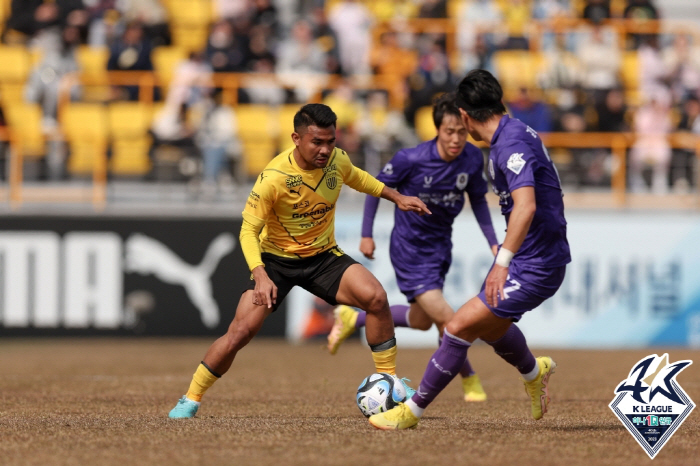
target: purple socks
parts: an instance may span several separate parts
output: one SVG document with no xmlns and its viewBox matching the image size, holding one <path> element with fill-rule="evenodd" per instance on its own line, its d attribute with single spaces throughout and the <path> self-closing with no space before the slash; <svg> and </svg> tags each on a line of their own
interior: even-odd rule
<svg viewBox="0 0 700 466">
<path fill-rule="evenodd" d="M 470 347 L 470 343 L 454 336 L 450 334 L 445 330 L 441 344 L 437 351 L 432 355 L 418 389 L 411 399 L 419 407 L 425 409 L 464 367 L 468 348 Z"/>
<path fill-rule="evenodd" d="M 464 378 L 475 374 L 475 372 L 472 367 L 470 363 L 468 358 L 466 358 L 463 365 L 461 370 L 460 371 L 460 375 Z M 440 347 L 442 343 L 442 338 L 439 338 L 438 343 Z"/>
<path fill-rule="evenodd" d="M 533 370 L 536 365 L 536 361 L 528 347 L 524 335 L 516 325 L 512 323 L 504 336 L 494 342 L 484 341 L 494 348 L 495 352 L 510 364 L 516 367 L 521 374 L 526 374 Z"/>
<path fill-rule="evenodd" d="M 391 314 L 394 321 L 394 325 L 397 327 L 409 327 L 407 317 L 409 306 L 403 305 L 395 305 L 390 307 Z M 366 311 L 358 311 L 358 316 L 357 321 L 355 325 L 356 328 L 360 328 L 365 326 L 366 316 Z"/>
</svg>

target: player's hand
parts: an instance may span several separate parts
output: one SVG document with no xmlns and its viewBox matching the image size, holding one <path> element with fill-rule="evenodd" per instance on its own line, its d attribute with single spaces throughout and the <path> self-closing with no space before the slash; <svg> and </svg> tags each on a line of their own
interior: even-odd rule
<svg viewBox="0 0 700 466">
<path fill-rule="evenodd" d="M 492 245 L 491 248 L 492 252 L 494 256 L 495 257 L 498 253 L 498 245 Z"/>
<path fill-rule="evenodd" d="M 499 299 L 503 300 L 505 283 L 508 275 L 508 268 L 495 264 L 486 278 L 485 291 L 487 305 L 491 307 L 497 307 Z"/>
<path fill-rule="evenodd" d="M 417 197 L 411 196 L 406 196 L 400 195 L 396 200 L 396 204 L 400 210 L 405 211 L 412 211 L 418 213 L 419 215 L 430 214 L 432 213 L 427 207 L 424 202 Z"/>
<path fill-rule="evenodd" d="M 276 304 L 277 294 L 277 287 L 267 274 L 263 266 L 258 266 L 252 271 L 255 282 L 255 286 L 252 299 L 254 305 L 264 305 L 268 308 L 272 308 L 273 305 Z"/>
<path fill-rule="evenodd" d="M 359 246 L 360 251 L 366 258 L 374 260 L 374 252 L 376 247 L 373 238 L 369 237 L 363 237 L 361 239 L 360 248 Z"/>
</svg>

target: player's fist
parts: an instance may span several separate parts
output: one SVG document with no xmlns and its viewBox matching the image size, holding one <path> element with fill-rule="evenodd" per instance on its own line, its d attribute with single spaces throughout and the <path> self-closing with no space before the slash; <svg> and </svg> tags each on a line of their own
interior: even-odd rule
<svg viewBox="0 0 700 466">
<path fill-rule="evenodd" d="M 362 237 L 360 245 L 360 251 L 366 258 L 374 260 L 374 252 L 376 247 L 373 238 L 369 237 Z"/>
</svg>

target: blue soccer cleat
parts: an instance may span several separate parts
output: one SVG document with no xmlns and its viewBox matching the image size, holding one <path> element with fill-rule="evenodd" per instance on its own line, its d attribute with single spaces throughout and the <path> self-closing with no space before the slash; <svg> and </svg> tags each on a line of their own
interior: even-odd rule
<svg viewBox="0 0 700 466">
<path fill-rule="evenodd" d="M 181 397 L 176 405 L 169 413 L 169 418 L 175 419 L 188 418 L 193 418 L 196 414 L 201 403 L 189 399 L 185 396 Z"/>
<path fill-rule="evenodd" d="M 415 393 L 416 391 L 409 386 L 407 382 L 410 382 L 410 379 L 405 378 L 401 378 L 400 380 L 404 387 L 406 391 L 407 395 L 406 400 L 410 399 Z"/>
</svg>

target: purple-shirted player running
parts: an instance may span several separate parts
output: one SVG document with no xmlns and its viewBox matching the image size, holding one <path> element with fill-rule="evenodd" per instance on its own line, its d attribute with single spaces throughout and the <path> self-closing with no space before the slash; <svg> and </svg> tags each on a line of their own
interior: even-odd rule
<svg viewBox="0 0 700 466">
<path fill-rule="evenodd" d="M 488 186 L 484 173 L 484 159 L 481 150 L 467 142 L 467 130 L 462 121 L 454 92 L 440 96 L 433 104 L 433 118 L 438 134 L 436 138 L 409 149 L 401 150 L 387 163 L 378 179 L 403 194 L 419 197 L 433 211 L 431 216 L 409 216 L 397 209 L 395 213 L 395 225 L 391 235 L 390 256 L 400 290 L 411 305 L 392 305 L 391 310 L 395 326 L 427 330 L 435 323 L 442 338 L 444 328 L 455 313 L 443 296 L 442 290 L 452 259 L 452 227 L 454 220 L 464 207 L 466 191 L 473 212 L 495 256 L 498 244 L 485 196 Z M 336 322 L 329 336 L 329 350 L 334 354 L 342 341 L 365 323 L 365 312 L 356 310 L 348 306 L 340 306 L 335 310 Z M 374 259 L 375 243 L 372 237 L 373 224 L 379 203 L 377 198 L 366 196 L 360 251 L 369 259 Z M 486 395 L 478 377 L 466 358 L 460 369 L 465 401 L 485 401 Z"/>
<path fill-rule="evenodd" d="M 548 384 L 556 364 L 550 357 L 533 358 L 522 333 L 515 324 L 524 314 L 555 294 L 564 279 L 566 265 L 571 261 L 567 238 L 562 192 L 557 172 L 541 140 L 535 131 L 518 120 L 509 117 L 502 102 L 503 92 L 497 80 L 486 70 L 473 70 L 463 79 L 458 88 L 457 101 L 463 121 L 473 139 L 490 142 L 488 169 L 494 190 L 499 197 L 502 212 L 506 219 L 507 234 L 479 294 L 461 307 L 446 326 L 441 346 L 432 356 L 417 392 L 408 400 L 391 410 L 369 417 L 370 424 L 381 429 L 404 429 L 416 426 L 424 410 L 458 373 L 464 362 L 470 344 L 478 337 L 493 347 L 497 354 L 519 370 L 531 399 L 531 410 L 534 418 L 539 419 L 546 413 L 549 401 Z"/>
</svg>

